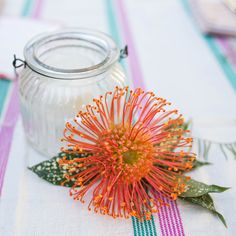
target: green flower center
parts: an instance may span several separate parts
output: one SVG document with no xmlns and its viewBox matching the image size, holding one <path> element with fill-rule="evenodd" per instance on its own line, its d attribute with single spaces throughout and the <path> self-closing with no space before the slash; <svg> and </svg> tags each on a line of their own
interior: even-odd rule
<svg viewBox="0 0 236 236">
<path fill-rule="evenodd" d="M 137 162 L 140 157 L 140 155 L 136 152 L 138 151 L 130 150 L 126 152 L 125 152 L 121 155 L 123 155 L 123 160 L 126 164 L 133 165 L 136 163 L 137 163 Z"/>
</svg>

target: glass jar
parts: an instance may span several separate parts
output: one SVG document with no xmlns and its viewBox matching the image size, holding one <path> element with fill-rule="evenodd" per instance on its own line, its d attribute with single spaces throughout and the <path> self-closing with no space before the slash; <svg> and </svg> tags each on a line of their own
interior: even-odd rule
<svg viewBox="0 0 236 236">
<path fill-rule="evenodd" d="M 19 88 L 21 111 L 23 119 L 23 124 L 27 138 L 34 148 L 48 156 L 52 156 L 60 152 L 61 143 L 60 140 L 62 138 L 65 122 L 74 118 L 78 112 L 83 106 L 92 102 L 93 98 L 97 98 L 101 95 L 110 90 L 111 91 L 117 86 L 125 86 L 125 74 L 119 62 L 121 55 L 120 51 L 112 39 L 105 34 L 96 31 L 80 29 L 70 29 L 37 36 L 27 43 L 24 50 L 25 64 L 25 68 L 19 73 Z"/>
</svg>

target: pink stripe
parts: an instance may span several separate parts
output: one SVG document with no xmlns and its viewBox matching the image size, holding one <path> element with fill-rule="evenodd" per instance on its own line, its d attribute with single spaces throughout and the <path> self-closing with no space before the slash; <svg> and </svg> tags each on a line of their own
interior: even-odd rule
<svg viewBox="0 0 236 236">
<path fill-rule="evenodd" d="M 172 201 L 172 206 L 173 212 L 177 213 L 176 222 L 179 226 L 179 227 L 181 234 L 179 235 L 184 236 L 185 236 L 184 229 L 182 221 L 180 214 L 179 207 L 178 209 L 177 203 L 176 201 Z"/>
<path fill-rule="evenodd" d="M 0 80 L 7 80 L 12 81 L 15 79 L 11 76 L 9 76 L 5 74 L 0 73 Z"/>
<path fill-rule="evenodd" d="M 36 3 L 35 9 L 32 15 L 32 18 L 37 19 L 40 17 L 41 12 L 43 4 L 43 0 L 37 0 Z"/>
<path fill-rule="evenodd" d="M 170 235 L 170 236 L 174 235 L 175 236 L 185 236 L 184 230 L 179 210 L 177 206 L 177 202 L 172 200 L 164 199 L 161 195 L 157 194 L 156 194 L 155 198 L 159 197 L 163 200 L 164 200 L 171 205 L 169 206 L 163 206 L 160 210 L 159 217 L 159 221 L 161 228 L 162 235 L 166 236 Z M 163 230 L 163 224 L 165 228 Z"/>
<path fill-rule="evenodd" d="M 167 224 L 166 221 L 166 217 L 163 210 L 163 207 L 161 207 L 159 213 L 158 217 L 161 228 L 162 235 L 167 236 L 169 235 L 168 230 Z M 155 194 L 156 199 L 157 198 L 161 198 L 161 195 L 159 194 Z"/>
<path fill-rule="evenodd" d="M 167 223 L 168 227 L 167 228 L 170 236 L 174 235 L 172 233 L 172 224 L 171 226 L 169 217 L 168 213 L 168 210 L 171 210 L 169 209 L 170 207 L 168 206 L 163 206 L 161 209 L 161 211 L 163 211 L 164 218 Z M 161 198 L 163 200 L 165 200 L 168 204 L 167 198 L 166 201 L 162 195 Z"/>
<path fill-rule="evenodd" d="M 177 235 L 179 236 L 179 230 L 178 226 L 175 221 L 175 218 L 173 213 L 174 211 L 171 206 L 171 204 L 172 200 L 168 199 L 167 198 L 167 203 L 170 204 L 170 207 L 165 207 L 166 209 L 166 211 L 168 215 L 171 222 L 172 229 L 173 235 Z"/>
<path fill-rule="evenodd" d="M 1 152 L 0 161 L 0 195 L 1 195 L 6 169 L 9 157 L 10 149 L 13 137 L 14 130 L 17 120 L 19 113 L 18 91 L 18 86 L 16 81 L 14 82 L 13 83 L 13 88 L 8 107 L 4 120 L 2 127 L 0 129 L 0 154 Z M 37 0 L 35 11 L 32 15 L 32 18 L 36 19 L 39 18 L 40 13 L 42 8 L 42 0 Z"/>
<path fill-rule="evenodd" d="M 135 45 L 129 25 L 129 23 L 127 18 L 127 14 L 126 14 L 124 5 L 123 0 L 118 0 L 115 2 L 117 6 L 117 11 L 122 28 L 125 42 L 128 46 L 128 51 L 129 55 L 128 58 L 130 70 L 133 81 L 133 83 L 136 88 L 139 87 L 143 89 L 145 88 L 144 81 L 142 74 L 141 67 L 138 58 L 137 53 L 135 49 Z"/>
<path fill-rule="evenodd" d="M 0 79 L 7 79 L 8 77 L 6 74 L 0 73 Z"/>
<path fill-rule="evenodd" d="M 0 196 L 1 194 L 2 188 L 7 164 L 9 156 L 10 149 L 14 131 L 15 126 L 19 113 L 18 95 L 17 92 L 17 84 L 15 81 L 13 84 L 13 88 L 10 100 L 3 124 L 0 130 L 0 154 L 1 152 L 0 161 Z"/>
<path fill-rule="evenodd" d="M 172 219 L 173 224 L 175 227 L 173 228 L 177 230 L 176 235 L 180 236 L 184 236 L 184 231 L 181 223 L 178 222 L 181 222 L 181 217 L 179 221 L 178 219 L 180 218 L 177 216 L 177 212 L 175 210 L 174 204 L 176 204 L 176 202 L 171 200 L 169 202 L 172 210 L 170 212 L 173 217 L 171 217 Z"/>
<path fill-rule="evenodd" d="M 2 128 L 0 131 L 0 154 L 1 152 L 0 161 L 0 195 L 1 193 L 2 187 L 5 173 L 6 167 L 8 160 L 8 158 L 10 150 L 10 143 L 9 138 L 12 137 L 12 132 L 13 134 L 11 127 L 2 127 Z"/>
<path fill-rule="evenodd" d="M 223 37 L 219 37 L 218 36 L 217 41 L 223 49 L 226 55 L 227 58 L 228 56 L 236 67 L 236 54 L 235 50 L 231 47 L 230 42 L 226 39 L 228 38 Z"/>
<path fill-rule="evenodd" d="M 162 235 L 167 235 L 166 228 L 164 225 L 164 222 L 162 218 L 162 212 L 160 212 L 162 211 L 158 212 L 158 218 L 159 222 Z"/>
<path fill-rule="evenodd" d="M 123 0 L 116 0 L 115 2 L 117 6 L 118 15 L 121 25 L 123 32 L 124 38 L 127 44 L 128 44 L 129 52 L 128 61 L 129 59 L 129 64 L 133 81 L 135 87 L 140 87 L 144 89 L 145 89 L 144 79 L 142 73 L 140 64 L 138 58 L 137 53 L 135 49 L 135 45 L 130 28 L 127 16 L 125 9 Z M 159 219 L 162 235 L 167 236 L 167 232 L 169 229 L 170 234 L 172 233 L 171 229 L 176 227 L 177 225 L 177 229 L 178 235 L 184 235 L 183 225 L 180 216 L 176 201 L 174 201 L 174 202 L 167 210 L 166 206 L 165 209 L 161 209 L 159 215 Z M 171 219 L 171 226 L 170 224 L 169 217 L 167 212 L 168 210 L 171 215 L 173 211 L 173 213 L 175 217 Z"/>
</svg>

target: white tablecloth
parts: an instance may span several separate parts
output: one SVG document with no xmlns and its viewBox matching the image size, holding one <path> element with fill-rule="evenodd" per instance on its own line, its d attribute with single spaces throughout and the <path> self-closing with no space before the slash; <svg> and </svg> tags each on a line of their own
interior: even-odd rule
<svg viewBox="0 0 236 236">
<path fill-rule="evenodd" d="M 183 112 L 186 117 L 191 117 L 196 121 L 195 134 L 205 138 L 213 138 L 218 141 L 236 140 L 235 126 L 230 121 L 236 118 L 236 97 L 234 91 L 220 67 L 214 56 L 186 13 L 178 0 L 125 0 L 126 9 L 145 82 L 147 88 L 168 99 Z M 114 235 L 133 235 L 131 220 L 114 220 L 107 217 L 102 217 L 87 211 L 87 207 L 73 201 L 69 196 L 67 189 L 53 186 L 41 180 L 25 168 L 46 159 L 33 150 L 26 142 L 23 131 L 21 120 L 19 118 L 14 134 L 2 195 L 0 199 L 0 235 L 7 236 L 17 235 L 22 236 L 50 236 L 99 235 L 103 236 Z M 207 183 L 233 187 L 228 191 L 221 194 L 214 194 L 216 207 L 225 217 L 228 224 L 228 229 L 216 218 L 203 209 L 186 203 L 178 202 L 184 227 L 185 234 L 190 236 L 209 235 L 235 235 L 236 229 L 236 161 L 230 156 L 227 162 L 218 148 L 213 147 L 208 158 L 214 165 L 200 168 L 191 174 L 194 178 Z M 108 23 L 105 0 L 74 0 L 68 1 L 44 0 L 41 18 L 53 22 L 58 22 L 71 26 L 95 28 L 109 33 Z M 5 15 L 18 15 L 14 5 L 20 6 L 20 1 L 8 0 L 5 10 Z M 155 220 L 158 235 L 161 235 L 160 227 L 156 215 Z M 17 37 L 12 42 L 17 43 Z"/>
</svg>

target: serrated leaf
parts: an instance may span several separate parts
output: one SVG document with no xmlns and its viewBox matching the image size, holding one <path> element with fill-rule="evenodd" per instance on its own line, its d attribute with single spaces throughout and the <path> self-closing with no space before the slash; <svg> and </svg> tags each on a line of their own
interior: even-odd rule
<svg viewBox="0 0 236 236">
<path fill-rule="evenodd" d="M 180 197 L 180 199 L 190 202 L 194 204 L 200 205 L 202 207 L 210 211 L 218 217 L 225 226 L 226 228 L 227 226 L 226 222 L 225 220 L 222 214 L 221 214 L 217 211 L 216 211 L 213 200 L 209 194 L 208 193 L 198 197 Z"/>
<path fill-rule="evenodd" d="M 79 158 L 87 156 L 89 156 L 89 154 L 71 154 L 63 152 L 58 154 L 58 156 L 56 156 L 49 160 L 47 160 L 36 165 L 28 168 L 37 175 L 41 178 L 54 185 L 58 185 L 62 186 L 71 187 L 74 185 L 74 181 L 67 181 L 67 180 L 64 176 L 67 172 L 68 171 L 59 166 L 58 161 L 64 157 L 66 156 L 67 159 L 71 160 L 75 158 Z M 79 171 L 75 172 L 79 174 Z"/>
<path fill-rule="evenodd" d="M 201 167 L 205 165 L 209 165 L 213 164 L 209 162 L 204 162 L 196 160 L 196 161 L 193 162 L 193 168 L 191 169 L 195 169 Z"/>
<path fill-rule="evenodd" d="M 191 179 L 187 182 L 186 187 L 186 191 L 181 194 L 180 196 L 183 197 L 198 197 L 204 195 L 208 193 L 214 193 L 212 192 L 218 193 L 226 191 L 226 190 L 230 188 L 226 187 L 223 187 L 215 185 L 208 185 L 198 181 Z"/>
</svg>

